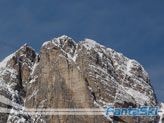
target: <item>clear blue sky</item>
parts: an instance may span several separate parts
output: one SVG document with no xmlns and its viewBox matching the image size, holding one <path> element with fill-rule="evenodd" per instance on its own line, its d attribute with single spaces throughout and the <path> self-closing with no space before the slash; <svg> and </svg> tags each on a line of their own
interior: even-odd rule
<svg viewBox="0 0 164 123">
<path fill-rule="evenodd" d="M 27 43 L 39 52 L 40 47 L 43 42 L 59 36 L 65 34 L 71 37 L 76 41 L 82 40 L 85 38 L 89 38 L 93 39 L 106 46 L 114 49 L 117 51 L 121 52 L 126 56 L 135 59 L 141 63 L 148 72 L 150 76 L 152 84 L 158 97 L 159 101 L 164 101 L 164 79 L 163 81 L 164 73 L 164 0 L 0 0 L 0 61 L 6 56 L 18 49 L 22 44 Z"/>
</svg>

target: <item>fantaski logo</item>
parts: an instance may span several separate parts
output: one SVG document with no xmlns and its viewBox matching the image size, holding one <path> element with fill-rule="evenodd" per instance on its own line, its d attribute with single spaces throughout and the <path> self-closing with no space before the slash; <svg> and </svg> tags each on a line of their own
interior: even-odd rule
<svg viewBox="0 0 164 123">
<path fill-rule="evenodd" d="M 157 116 L 159 107 L 152 108 L 148 106 L 144 106 L 139 108 L 131 108 L 133 107 L 126 108 L 121 108 L 123 109 L 112 107 L 108 107 L 106 110 L 106 116 L 112 115 L 117 116 Z"/>
</svg>

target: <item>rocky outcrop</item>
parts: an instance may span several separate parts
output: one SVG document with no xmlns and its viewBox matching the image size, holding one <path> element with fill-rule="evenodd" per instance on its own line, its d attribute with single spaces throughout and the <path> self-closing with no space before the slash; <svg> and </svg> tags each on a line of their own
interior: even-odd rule
<svg viewBox="0 0 164 123">
<path fill-rule="evenodd" d="M 85 39 L 84 41 L 77 43 L 67 36 L 63 36 L 44 43 L 41 48 L 39 55 L 30 47 L 26 45 L 22 46 L 20 49 L 0 63 L 0 94 L 1 94 L 26 108 L 56 108 L 54 109 L 63 108 L 98 108 L 105 109 L 109 106 L 112 106 L 125 108 L 130 106 L 135 107 L 139 107 L 145 105 L 155 107 L 157 104 L 157 100 L 154 91 L 152 87 L 147 73 L 141 65 L 136 61 L 128 58 L 117 52 L 112 49 L 103 46 L 90 39 Z M 0 114 L 0 121 L 4 122 L 36 122 L 59 123 L 99 123 L 116 122 L 125 122 L 129 123 L 136 122 L 155 122 L 156 117 L 105 117 L 104 115 L 98 116 L 91 115 L 81 116 L 70 115 L 46 116 L 39 114 L 35 116 L 28 113 L 23 115 Z M 12 113 L 13 107 L 6 105 L 2 105 L 0 102 L 0 107 L 8 107 Z"/>
<path fill-rule="evenodd" d="M 1 102 L 0 107 L 9 108 L 10 110 L 10 112 L 11 114 L 14 108 L 12 107 L 11 106 L 11 102 L 5 101 L 5 97 L 16 103 L 20 104 L 20 105 L 24 106 L 24 102 L 26 93 L 25 87 L 26 88 L 28 77 L 29 77 L 32 70 L 32 67 L 36 60 L 38 55 L 36 53 L 34 50 L 26 45 L 24 45 L 17 51 L 4 59 L 0 64 L 0 93 L 1 97 L 0 100 Z M 23 118 L 30 122 L 31 118 L 29 115 L 23 116 L 24 115 L 14 116 L 10 114 L 3 114 L 4 115 L 0 115 L 0 120 L 2 123 L 9 122 L 13 122 L 18 121 Z"/>
</svg>

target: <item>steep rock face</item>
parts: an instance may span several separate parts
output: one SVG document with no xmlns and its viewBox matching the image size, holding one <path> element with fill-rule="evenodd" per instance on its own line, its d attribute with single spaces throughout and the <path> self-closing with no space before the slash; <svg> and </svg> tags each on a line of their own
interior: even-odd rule
<svg viewBox="0 0 164 123">
<path fill-rule="evenodd" d="M 14 108 L 16 107 L 12 107 L 12 103 L 8 101 L 6 103 L 6 101 L 5 97 L 13 102 L 20 104 L 22 107 L 24 104 L 24 102 L 26 90 L 23 88 L 26 87 L 27 81 L 31 71 L 32 71 L 31 67 L 32 67 L 37 57 L 37 55 L 34 50 L 26 45 L 24 45 L 17 51 L 4 59 L 0 64 L 0 97 L 1 95 L 0 102 L 0 107 L 7 108 L 11 109 L 9 113 L 12 113 Z M 7 114 L 4 114 L 0 115 L 0 121 L 3 123 L 7 122 L 24 121 L 31 121 L 31 119 L 29 115 L 20 115 L 15 116 Z"/>
<path fill-rule="evenodd" d="M 10 56 L 11 57 L 6 59 L 1 64 L 0 71 L 1 69 L 0 78 L 2 83 L 6 86 L 6 90 L 0 88 L 0 93 L 12 100 L 16 100 L 18 103 L 27 108 L 99 108 L 104 109 L 109 106 L 122 107 L 138 107 L 145 105 L 155 107 L 157 104 L 156 96 L 152 87 L 147 73 L 141 65 L 137 61 L 129 59 L 121 54 L 109 48 L 103 46 L 90 39 L 87 39 L 77 44 L 72 39 L 67 36 L 63 36 L 44 43 L 41 48 L 40 55 L 39 55 L 31 48 L 26 45 L 22 47 L 15 53 Z M 107 118 L 104 116 L 58 116 L 33 116 L 28 113 L 26 116 L 14 116 L 16 122 L 20 117 L 23 121 L 32 122 L 46 122 L 51 123 L 66 122 L 71 123 L 75 122 L 98 123 L 105 122 L 103 123 L 115 121 L 132 123 L 133 122 L 155 122 L 155 117 L 115 117 Z M 12 116 L 3 114 L 0 118 L 10 121 L 14 118 Z M 5 106 L 10 108 L 12 111 L 12 107 L 5 105 Z"/>
<path fill-rule="evenodd" d="M 54 39 L 53 41 L 49 42 L 42 47 L 41 49 L 40 56 L 40 61 L 36 63 L 34 71 L 35 72 L 31 75 L 32 79 L 28 82 L 29 84 L 27 90 L 27 94 L 26 107 L 31 108 L 35 107 L 54 108 L 93 108 L 94 106 L 93 102 L 93 98 L 88 89 L 87 82 L 85 78 L 81 72 L 79 70 L 74 62 L 69 58 L 72 56 L 75 49 L 70 49 L 76 47 L 76 44 L 70 38 L 66 37 L 62 37 L 61 39 Z M 53 116 L 46 119 L 47 118 L 41 117 L 43 118 L 42 120 L 46 122 L 66 122 L 70 123 L 75 122 L 107 122 L 107 120 L 101 116 L 102 118 L 98 119 L 94 116 Z"/>
</svg>

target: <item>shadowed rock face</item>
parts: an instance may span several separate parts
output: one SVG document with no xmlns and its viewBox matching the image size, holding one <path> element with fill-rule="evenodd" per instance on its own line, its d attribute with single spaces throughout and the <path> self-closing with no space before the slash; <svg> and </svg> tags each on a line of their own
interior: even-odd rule
<svg viewBox="0 0 164 123">
<path fill-rule="evenodd" d="M 26 108 L 98 108 L 105 109 L 110 106 L 125 108 L 130 106 L 135 107 L 139 107 L 145 105 L 155 107 L 157 104 L 157 100 L 154 91 L 152 87 L 147 73 L 141 65 L 137 61 L 129 59 L 121 54 L 109 48 L 103 46 L 90 39 L 86 39 L 82 42 L 76 43 L 70 38 L 66 36 L 63 36 L 44 43 L 41 48 L 40 54 L 37 54 L 33 49 L 26 45 L 22 46 L 20 49 L 0 63 L 0 93 L 14 102 L 18 103 Z M 12 115 L 4 114 L 0 116 L 0 120 L 3 122 L 30 122 L 65 123 L 106 123 L 114 121 L 131 123 L 136 122 L 155 122 L 156 117 L 113 117 L 107 118 L 104 116 L 61 116 L 63 115 L 55 116 L 41 116 L 43 115 L 33 116 L 29 114 L 19 115 Z M 13 107 L 6 105 L 0 103 L 0 107 L 7 107 L 12 111 Z"/>
</svg>

